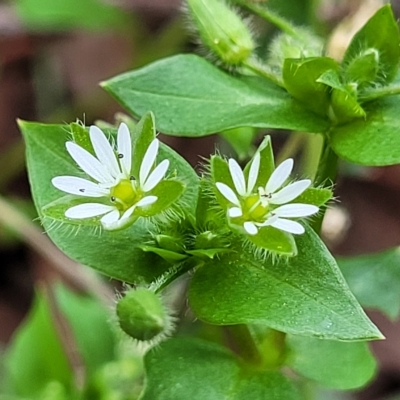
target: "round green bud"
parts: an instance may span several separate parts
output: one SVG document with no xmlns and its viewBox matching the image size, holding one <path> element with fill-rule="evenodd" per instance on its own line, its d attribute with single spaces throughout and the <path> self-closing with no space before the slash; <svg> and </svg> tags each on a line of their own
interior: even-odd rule
<svg viewBox="0 0 400 400">
<path fill-rule="evenodd" d="M 150 290 L 142 287 L 137 289 L 128 291 L 125 295 L 117 304 L 116 310 L 120 326 L 124 332 L 133 338 L 142 341 L 150 341 L 156 339 L 157 336 L 167 332 L 170 328 L 170 318 L 159 296 Z"/>
<path fill-rule="evenodd" d="M 254 43 L 252 37 L 248 28 L 236 12 L 229 7 L 223 0 L 187 0 L 191 16 L 203 43 L 223 61 L 228 64 L 234 65 L 242 63 L 249 58 L 254 48 Z"/>
</svg>

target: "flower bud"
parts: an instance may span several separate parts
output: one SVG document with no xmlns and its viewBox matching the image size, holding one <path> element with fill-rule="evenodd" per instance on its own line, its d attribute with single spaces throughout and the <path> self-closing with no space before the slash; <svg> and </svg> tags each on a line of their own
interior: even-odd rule
<svg viewBox="0 0 400 400">
<path fill-rule="evenodd" d="M 349 82 L 357 83 L 358 87 L 373 85 L 377 83 L 378 76 L 380 64 L 380 55 L 378 50 L 370 48 L 360 54 L 352 60 L 346 67 L 345 72 L 345 76 Z"/>
<path fill-rule="evenodd" d="M 118 302 L 116 310 L 120 326 L 124 332 L 133 338 L 142 341 L 154 341 L 170 332 L 172 325 L 172 321 L 160 297 L 152 291 L 145 288 L 140 288 L 128 291 L 122 299 Z"/>
<path fill-rule="evenodd" d="M 249 57 L 254 48 L 254 42 L 247 26 L 235 12 L 222 0 L 187 0 L 189 8 L 193 21 L 204 44 L 226 63 L 233 65 L 242 63 Z"/>
</svg>

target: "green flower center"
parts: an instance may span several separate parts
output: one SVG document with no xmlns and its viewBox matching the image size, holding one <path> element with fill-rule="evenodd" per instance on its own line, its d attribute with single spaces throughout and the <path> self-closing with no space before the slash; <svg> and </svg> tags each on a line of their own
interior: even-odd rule
<svg viewBox="0 0 400 400">
<path fill-rule="evenodd" d="M 123 210 L 127 209 L 139 201 L 143 196 L 143 195 L 137 186 L 136 181 L 132 180 L 124 179 L 119 182 L 116 186 L 111 189 L 111 201 L 117 204 Z"/>
<path fill-rule="evenodd" d="M 262 222 L 265 218 L 269 211 L 268 205 L 264 206 L 262 204 L 259 195 L 253 194 L 243 200 L 242 208 L 243 214 L 242 218 L 245 220 L 250 221 Z"/>
</svg>

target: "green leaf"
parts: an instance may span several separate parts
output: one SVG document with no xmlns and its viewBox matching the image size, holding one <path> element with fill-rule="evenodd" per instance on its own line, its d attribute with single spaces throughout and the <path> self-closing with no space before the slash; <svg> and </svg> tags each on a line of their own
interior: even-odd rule
<svg viewBox="0 0 400 400">
<path fill-rule="evenodd" d="M 333 59 L 326 57 L 314 57 L 312 58 L 285 59 L 283 70 L 283 78 L 286 89 L 293 97 L 301 102 L 305 107 L 322 116 L 327 116 L 330 99 L 330 91 L 328 86 L 318 81 L 321 75 L 327 71 L 332 70 L 336 70 L 339 68 L 337 64 Z"/>
<path fill-rule="evenodd" d="M 200 57 L 193 55 L 179 55 L 158 61 L 143 68 L 117 76 L 101 84 L 109 92 L 128 110 L 136 115 L 144 115 L 149 109 L 155 113 L 159 131 L 179 136 L 202 136 L 229 129 L 243 126 L 281 128 L 312 132 L 324 132 L 328 127 L 328 121 L 313 114 L 306 110 L 288 95 L 286 91 L 262 78 L 246 76 L 234 77 L 227 74 Z"/>
<path fill-rule="evenodd" d="M 378 253 L 346 258 L 339 258 L 338 263 L 347 282 L 352 291 L 363 306 L 367 308 L 374 308 L 379 310 L 386 314 L 390 319 L 396 319 L 400 313 L 400 249 L 398 247 Z"/>
<path fill-rule="evenodd" d="M 400 136 L 398 133 L 398 129 L 400 122 L 400 116 L 398 108 L 399 96 L 394 96 L 370 102 L 363 106 L 366 113 L 366 119 L 359 119 L 345 125 L 336 127 L 331 131 L 330 138 L 330 142 L 333 149 L 339 157 L 354 163 L 371 166 L 376 166 L 391 165 L 400 163 Z"/>
<path fill-rule="evenodd" d="M 285 399 L 300 400 L 300 394 L 282 373 L 269 371 L 263 372 L 245 369 L 242 362 L 226 349 L 216 344 L 197 339 L 178 338 L 169 340 L 145 355 L 145 366 L 147 374 L 145 389 L 139 400 L 185 400 L 189 399 L 196 400 L 240 400 L 257 399 L 280 400 Z"/>
<path fill-rule="evenodd" d="M 192 310 L 198 318 L 212 324 L 222 325 L 255 323 L 265 325 L 284 332 L 307 336 L 313 336 L 330 339 L 350 340 L 367 340 L 383 337 L 367 317 L 350 291 L 333 258 L 319 238 L 311 229 L 307 228 L 306 233 L 297 237 L 298 255 L 292 258 L 264 259 L 257 259 L 251 254 L 239 248 L 237 254 L 231 253 L 221 256 L 220 260 L 210 261 L 195 272 L 190 285 L 189 298 Z"/>
<path fill-rule="evenodd" d="M 96 232 L 92 226 L 80 226 L 78 230 L 70 224 L 57 222 L 49 218 L 43 218 L 43 224 L 49 235 L 56 245 L 70 257 L 103 273 L 114 278 L 132 282 L 151 281 L 165 271 L 169 266 L 162 259 L 151 253 L 145 253 L 137 246 L 148 239 L 148 234 L 151 224 L 140 219 L 128 228 L 123 230 L 114 232 L 106 231 Z M 84 176 L 65 149 L 65 143 L 69 134 L 63 125 L 51 125 L 23 122 L 19 122 L 26 142 L 28 169 L 34 202 L 42 218 L 41 209 L 53 201 L 61 198 L 63 194 L 52 186 L 51 181 L 53 177 L 63 175 Z M 158 157 L 170 159 L 170 170 L 174 175 L 178 175 L 186 185 L 187 189 L 182 197 L 182 201 L 191 207 L 186 211 L 194 216 L 198 193 L 198 177 L 189 164 L 171 149 L 166 146 L 161 146 Z"/>
<path fill-rule="evenodd" d="M 370 20 L 356 33 L 347 49 L 343 59 L 343 67 L 349 78 L 353 79 L 357 78 L 356 71 L 352 71 L 352 65 L 358 57 L 365 55 L 365 52 L 372 51 L 376 51 L 379 63 L 378 73 L 377 71 L 378 79 L 381 83 L 389 83 L 394 79 L 397 72 L 400 59 L 400 49 L 399 45 L 400 41 L 399 29 L 391 8 L 389 3 L 378 10 Z M 370 83 L 377 83 L 376 81 Z"/>
<path fill-rule="evenodd" d="M 42 31 L 61 31 L 79 28 L 94 30 L 98 30 L 108 28 L 119 28 L 125 25 L 128 21 L 123 11 L 111 5 L 98 0 L 13 0 L 16 10 L 23 23 L 28 29 Z"/>
<path fill-rule="evenodd" d="M 342 390 L 346 390 L 358 388 L 364 385 L 373 377 L 377 367 L 376 362 L 366 343 L 358 342 L 350 343 L 297 336 L 292 335 L 288 335 L 286 341 L 290 352 L 288 358 L 285 363 L 291 367 L 297 372 L 305 377 L 315 381 L 325 387 Z"/>
</svg>

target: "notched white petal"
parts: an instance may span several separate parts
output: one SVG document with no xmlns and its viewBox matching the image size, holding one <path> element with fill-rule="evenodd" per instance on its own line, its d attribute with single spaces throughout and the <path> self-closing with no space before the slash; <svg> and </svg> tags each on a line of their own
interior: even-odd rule
<svg viewBox="0 0 400 400">
<path fill-rule="evenodd" d="M 239 217 L 243 215 L 242 211 L 240 207 L 233 207 L 228 210 L 228 216 L 231 218 L 235 218 Z"/>
<path fill-rule="evenodd" d="M 306 179 L 292 183 L 282 189 L 276 193 L 272 194 L 270 202 L 273 204 L 284 204 L 289 202 L 295 199 L 305 191 L 311 184 L 311 180 Z"/>
<path fill-rule="evenodd" d="M 117 142 L 117 150 L 121 169 L 126 178 L 130 175 L 132 166 L 132 145 L 131 138 L 128 126 L 124 123 L 121 123 L 118 129 Z"/>
<path fill-rule="evenodd" d="M 315 205 L 296 203 L 288 204 L 279 207 L 273 210 L 273 213 L 281 217 L 293 218 L 298 217 L 306 217 L 314 214 L 318 212 L 319 208 Z"/>
<path fill-rule="evenodd" d="M 149 146 L 143 158 L 140 168 L 139 175 L 139 179 L 140 185 L 144 185 L 143 184 L 146 180 L 155 162 L 157 155 L 159 146 L 159 142 L 158 139 L 154 139 Z"/>
<path fill-rule="evenodd" d="M 114 182 L 114 179 L 105 166 L 95 157 L 87 151 L 75 143 L 73 142 L 66 142 L 66 146 L 67 150 L 71 156 L 78 165 L 84 172 L 97 181 L 101 183 L 107 183 Z"/>
<path fill-rule="evenodd" d="M 59 176 L 52 179 L 52 184 L 58 189 L 67 193 L 80 196 L 93 197 L 101 197 L 109 195 L 109 190 L 100 187 L 95 183 L 79 177 L 67 176 Z"/>
<path fill-rule="evenodd" d="M 120 169 L 113 149 L 109 141 L 101 129 L 96 126 L 91 126 L 89 132 L 91 141 L 96 155 L 98 159 L 108 170 L 111 175 L 116 179 L 120 173 Z"/>
<path fill-rule="evenodd" d="M 260 154 L 261 153 L 257 152 L 254 157 L 254 158 L 250 167 L 248 179 L 247 194 L 251 194 L 253 190 L 258 177 L 260 165 Z"/>
<path fill-rule="evenodd" d="M 304 227 L 299 223 L 298 222 L 280 218 L 279 217 L 276 221 L 271 224 L 271 226 L 283 231 L 294 234 L 303 234 L 305 231 Z"/>
<path fill-rule="evenodd" d="M 74 219 L 81 219 L 90 218 L 102 215 L 115 209 L 114 206 L 105 205 L 100 203 L 84 203 L 72 207 L 66 210 L 65 215 L 67 218 Z"/>
<path fill-rule="evenodd" d="M 102 217 L 100 220 L 101 223 L 105 225 L 113 224 L 119 220 L 120 215 L 119 211 L 115 209 Z"/>
<path fill-rule="evenodd" d="M 256 235 L 258 233 L 258 229 L 256 225 L 252 222 L 250 221 L 246 221 L 243 226 L 246 232 L 250 235 Z"/>
<path fill-rule="evenodd" d="M 265 189 L 267 193 L 273 193 L 283 185 L 290 175 L 293 168 L 293 163 L 294 165 L 293 159 L 287 159 L 280 164 L 273 172 L 270 177 L 266 185 Z"/>
<path fill-rule="evenodd" d="M 146 196 L 140 200 L 134 205 L 137 207 L 142 207 L 150 205 L 156 202 L 158 198 L 157 196 Z"/>
<path fill-rule="evenodd" d="M 217 181 L 216 186 L 220 192 L 228 201 L 237 206 L 240 207 L 240 202 L 238 198 L 234 192 L 230 187 L 223 183 Z"/>
<path fill-rule="evenodd" d="M 144 192 L 146 192 L 150 191 L 155 187 L 157 186 L 160 181 L 164 178 L 167 171 L 169 167 L 169 160 L 163 160 L 154 170 L 149 176 L 143 184 L 142 182 L 142 188 Z"/>
<path fill-rule="evenodd" d="M 246 191 L 245 178 L 242 170 L 238 163 L 234 159 L 230 158 L 228 164 L 229 162 L 229 168 L 230 172 L 235 188 L 239 195 L 244 196 L 246 195 Z"/>
</svg>

